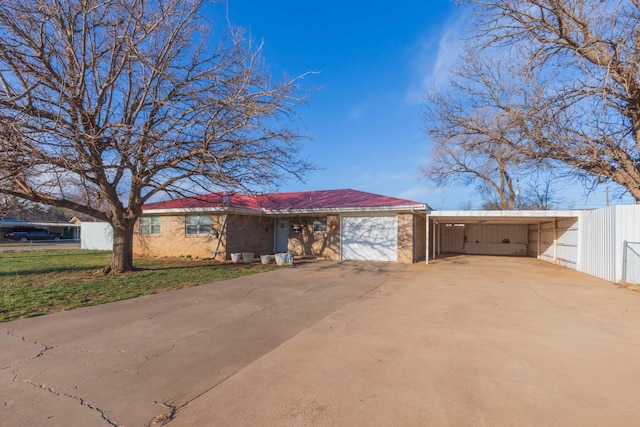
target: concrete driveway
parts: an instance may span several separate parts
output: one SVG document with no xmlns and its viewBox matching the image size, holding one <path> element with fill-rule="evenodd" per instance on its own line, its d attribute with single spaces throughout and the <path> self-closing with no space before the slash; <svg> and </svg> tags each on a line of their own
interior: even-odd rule
<svg viewBox="0 0 640 427">
<path fill-rule="evenodd" d="M 171 426 L 257 425 L 529 425 L 624 426 L 640 424 L 640 294 L 576 272 L 527 258 L 451 257 L 426 266 L 355 262 L 319 262 L 245 278 L 0 325 L 0 424 L 14 426 L 140 426 L 166 423 Z"/>
</svg>

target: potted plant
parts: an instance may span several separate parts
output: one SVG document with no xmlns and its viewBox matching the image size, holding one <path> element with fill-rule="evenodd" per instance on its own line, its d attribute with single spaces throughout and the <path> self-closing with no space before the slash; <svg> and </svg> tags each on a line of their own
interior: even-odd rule
<svg viewBox="0 0 640 427">
<path fill-rule="evenodd" d="M 254 257 L 254 253 L 252 252 L 243 252 L 242 254 L 242 258 L 245 264 L 246 263 L 251 263 Z"/>
<path fill-rule="evenodd" d="M 275 260 L 277 265 L 284 265 L 286 261 L 287 253 L 276 253 L 275 256 Z"/>
<path fill-rule="evenodd" d="M 233 263 L 238 263 L 240 261 L 242 254 L 240 253 L 231 253 L 231 259 Z"/>
<path fill-rule="evenodd" d="M 271 255 L 260 255 L 261 263 L 265 265 L 270 263 L 271 257 Z"/>
</svg>

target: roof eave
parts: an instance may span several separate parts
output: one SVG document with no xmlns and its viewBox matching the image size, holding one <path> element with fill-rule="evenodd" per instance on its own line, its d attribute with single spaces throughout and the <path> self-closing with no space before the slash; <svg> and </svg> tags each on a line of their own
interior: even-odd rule
<svg viewBox="0 0 640 427">
<path fill-rule="evenodd" d="M 429 206 L 425 204 L 417 204 L 415 205 L 383 206 L 373 207 L 356 207 L 334 208 L 291 209 L 277 209 L 273 210 L 265 209 L 257 209 L 226 207 L 204 207 L 182 208 L 150 209 L 143 210 L 143 215 L 159 215 L 209 213 L 234 213 L 250 215 L 266 215 L 275 216 L 311 214 L 352 213 L 360 213 L 369 212 L 369 213 L 392 212 L 429 211 Z"/>
<path fill-rule="evenodd" d="M 250 215 L 262 214 L 263 212 L 260 210 L 244 208 L 226 207 L 194 207 L 192 208 L 176 208 L 154 209 L 143 209 L 143 215 L 159 215 L 182 214 L 214 213 L 240 213 Z"/>
<path fill-rule="evenodd" d="M 426 204 L 422 204 L 418 205 L 387 206 L 367 207 L 355 207 L 333 208 L 294 209 L 267 210 L 266 213 L 279 216 L 295 214 L 299 215 L 304 214 L 329 214 L 336 213 L 334 214 L 343 213 L 363 213 L 367 212 L 371 213 L 390 212 L 398 212 L 423 211 L 428 209 Z"/>
</svg>

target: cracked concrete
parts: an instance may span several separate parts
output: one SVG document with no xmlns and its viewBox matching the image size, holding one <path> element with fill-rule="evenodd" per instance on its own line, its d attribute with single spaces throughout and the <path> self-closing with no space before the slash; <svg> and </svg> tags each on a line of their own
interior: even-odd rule
<svg viewBox="0 0 640 427">
<path fill-rule="evenodd" d="M 632 425 L 640 423 L 636 399 L 640 390 L 640 295 L 579 273 L 532 259 L 489 257 L 451 257 L 428 266 L 348 262 L 320 262 L 250 277 L 0 325 L 0 404 L 2 425 L 20 426 L 287 425 Z"/>
<path fill-rule="evenodd" d="M 126 301 L 8 323 L 0 324 L 0 367 L 11 374 L 0 380 L 0 396 L 18 396 L 17 400 L 4 398 L 2 416 L 3 424 L 15 426 L 52 425 L 116 425 L 139 426 L 169 422 L 192 401 L 225 381 L 246 366 L 325 316 L 349 303 L 404 267 L 390 264 L 370 265 L 324 263 L 320 262 L 260 275 Z M 41 402 L 60 401 L 67 400 L 53 409 Z M 30 401 L 40 402 L 28 410 Z M 346 287 L 343 277 L 350 282 Z"/>
<path fill-rule="evenodd" d="M 44 384 L 37 384 L 30 380 L 19 380 L 17 377 L 17 372 L 13 372 L 15 373 L 14 382 L 22 382 L 30 385 L 59 397 L 60 396 L 66 397 L 78 401 L 80 405 L 85 407 L 92 411 L 96 411 L 108 425 L 112 426 L 117 427 L 117 424 L 113 423 L 105 414 L 103 410 L 93 405 L 86 401 L 81 397 L 72 395 L 67 393 L 61 393 L 57 391 L 50 387 L 48 387 Z"/>
</svg>

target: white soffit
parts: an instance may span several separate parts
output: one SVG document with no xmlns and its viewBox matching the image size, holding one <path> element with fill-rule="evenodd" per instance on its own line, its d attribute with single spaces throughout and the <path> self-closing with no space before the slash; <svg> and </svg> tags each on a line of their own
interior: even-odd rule
<svg viewBox="0 0 640 427">
<path fill-rule="evenodd" d="M 529 210 L 527 211 L 432 211 L 428 213 L 428 217 L 433 220 L 443 223 L 465 223 L 502 224 L 535 224 L 563 218 L 578 218 L 582 211 L 576 210 Z"/>
</svg>

